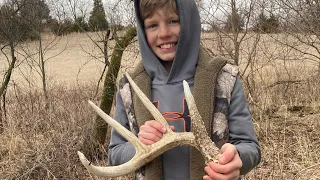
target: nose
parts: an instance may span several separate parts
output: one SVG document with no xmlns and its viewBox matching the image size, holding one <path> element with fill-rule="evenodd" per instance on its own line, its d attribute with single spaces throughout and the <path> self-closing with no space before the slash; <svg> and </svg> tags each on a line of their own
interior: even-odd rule
<svg viewBox="0 0 320 180">
<path fill-rule="evenodd" d="M 163 25 L 162 27 L 161 25 L 159 32 L 160 30 L 159 34 L 159 38 L 165 38 L 170 36 L 171 34 L 170 29 L 167 25 Z"/>
</svg>

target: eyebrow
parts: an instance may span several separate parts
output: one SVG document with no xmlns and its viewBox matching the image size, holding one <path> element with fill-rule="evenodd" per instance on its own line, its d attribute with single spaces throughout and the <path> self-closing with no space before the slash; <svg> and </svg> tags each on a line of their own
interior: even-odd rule
<svg viewBox="0 0 320 180">
<path fill-rule="evenodd" d="M 180 19 L 179 15 L 175 13 L 169 13 L 171 14 L 166 14 L 166 19 L 176 18 L 176 17 Z M 148 20 L 152 21 L 153 19 L 152 20 L 153 15 L 151 16 L 147 18 L 146 17 L 144 21 Z M 161 16 L 158 12 L 157 14 L 160 16 Z"/>
</svg>

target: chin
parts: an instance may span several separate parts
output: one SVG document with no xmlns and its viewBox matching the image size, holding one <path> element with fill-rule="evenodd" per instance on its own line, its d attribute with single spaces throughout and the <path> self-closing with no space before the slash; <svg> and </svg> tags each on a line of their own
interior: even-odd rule
<svg viewBox="0 0 320 180">
<path fill-rule="evenodd" d="M 168 56 L 157 56 L 163 61 L 167 61 L 165 62 L 173 61 L 175 56 L 175 54 Z"/>
</svg>

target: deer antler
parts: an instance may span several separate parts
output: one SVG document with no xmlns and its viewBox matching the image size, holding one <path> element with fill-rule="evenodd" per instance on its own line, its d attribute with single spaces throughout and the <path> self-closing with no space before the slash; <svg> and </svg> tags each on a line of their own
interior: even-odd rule
<svg viewBox="0 0 320 180">
<path fill-rule="evenodd" d="M 82 153 L 78 151 L 78 155 L 82 163 L 87 169 L 91 173 L 98 176 L 109 177 L 115 177 L 128 174 L 135 171 L 166 151 L 174 147 L 186 145 L 192 146 L 198 149 L 202 154 L 207 164 L 210 161 L 215 161 L 218 154 L 219 150 L 211 140 L 206 131 L 204 124 L 195 104 L 195 102 L 190 90 L 188 83 L 185 81 L 183 82 L 184 90 L 188 105 L 191 118 L 192 118 L 191 123 L 193 133 L 189 132 L 183 132 L 181 133 L 173 132 L 165 119 L 155 106 L 150 101 L 133 81 L 130 76 L 126 72 L 126 76 L 132 88 L 145 106 L 153 116 L 155 120 L 164 125 L 167 131 L 159 141 L 151 145 L 145 145 L 132 133 L 116 121 L 106 114 L 89 100 L 89 103 L 98 114 L 121 135 L 136 148 L 136 154 L 131 160 L 124 164 L 117 166 L 101 167 L 92 165 Z"/>
</svg>

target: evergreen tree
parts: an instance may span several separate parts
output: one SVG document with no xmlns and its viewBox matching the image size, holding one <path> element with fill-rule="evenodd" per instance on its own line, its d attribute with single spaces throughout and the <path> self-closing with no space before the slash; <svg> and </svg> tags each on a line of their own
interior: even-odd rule
<svg viewBox="0 0 320 180">
<path fill-rule="evenodd" d="M 73 26 L 73 27 L 72 31 L 77 32 L 88 31 L 88 25 L 85 21 L 84 17 L 82 16 L 78 17 L 77 17 Z"/>
<path fill-rule="evenodd" d="M 94 0 L 94 5 L 93 9 L 90 14 L 89 21 L 89 25 L 93 31 L 105 30 L 108 29 L 108 23 L 106 19 L 106 17 L 103 5 L 101 0 Z"/>
<path fill-rule="evenodd" d="M 280 23 L 278 19 L 275 15 L 271 14 L 269 17 L 267 16 L 262 12 L 259 16 L 255 25 L 255 28 L 254 28 L 256 32 L 267 33 L 277 33 L 279 31 Z"/>
<path fill-rule="evenodd" d="M 33 40 L 39 38 L 36 32 L 43 30 L 45 24 L 50 18 L 50 11 L 47 5 L 44 0 L 23 0 L 19 1 L 9 0 L 2 5 L 0 5 L 0 41 L 5 42 L 19 42 L 23 40 L 29 39 Z"/>
<path fill-rule="evenodd" d="M 238 32 L 242 31 L 244 27 L 244 23 L 243 18 L 242 20 L 240 15 L 239 13 L 238 15 L 237 11 L 234 15 L 233 17 L 232 14 L 228 15 L 227 20 L 225 24 L 224 29 L 227 32 L 231 32 L 233 31 Z"/>
<path fill-rule="evenodd" d="M 46 0 L 24 0 L 20 2 L 20 7 L 21 5 L 20 12 L 21 18 L 23 18 L 26 24 L 25 24 L 23 28 L 28 29 L 28 32 L 26 34 L 27 37 L 32 40 L 39 39 L 40 34 L 44 29 L 47 23 L 51 17 L 50 16 L 50 11 L 48 6 L 45 1 Z"/>
</svg>

